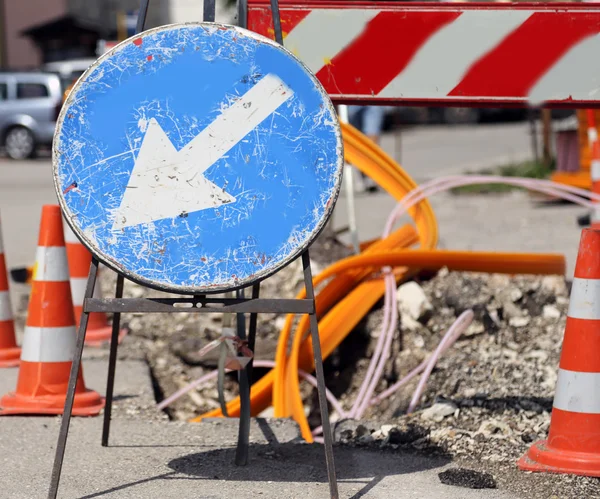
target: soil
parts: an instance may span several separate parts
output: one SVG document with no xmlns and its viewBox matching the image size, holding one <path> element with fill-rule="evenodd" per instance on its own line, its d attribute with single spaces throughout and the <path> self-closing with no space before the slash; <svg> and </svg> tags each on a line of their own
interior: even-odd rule
<svg viewBox="0 0 600 499">
<path fill-rule="evenodd" d="M 410 327 L 401 326 L 399 334 L 403 348 L 387 365 L 388 377 L 380 382 L 377 393 L 381 392 L 415 367 L 433 352 L 443 334 L 464 310 L 473 309 L 476 318 L 462 337 L 440 359 L 430 377 L 418 410 L 411 414 L 405 414 L 419 377 L 365 414 L 365 422 L 342 420 L 336 426 L 336 440 L 346 445 L 373 446 L 394 451 L 412 451 L 447 455 L 473 470 L 492 473 L 501 488 L 508 488 L 522 497 L 600 497 L 599 479 L 561 475 L 527 474 L 517 469 L 516 462 L 534 442 L 546 438 L 551 420 L 552 402 L 568 305 L 569 285 L 562 277 L 506 276 L 441 271 L 436 277 L 421 284 L 436 313 L 422 323 L 409 322 Z M 371 333 L 381 321 L 381 310 L 375 310 L 369 318 Z M 368 360 L 359 362 L 356 378 L 360 383 Z M 352 400 L 353 391 L 344 395 L 343 400 Z"/>
</svg>

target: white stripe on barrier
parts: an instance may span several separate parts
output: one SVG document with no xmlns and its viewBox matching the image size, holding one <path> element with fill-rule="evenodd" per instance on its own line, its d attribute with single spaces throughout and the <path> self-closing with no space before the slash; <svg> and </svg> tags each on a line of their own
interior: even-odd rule
<svg viewBox="0 0 600 499">
<path fill-rule="evenodd" d="M 74 306 L 82 306 L 84 298 L 86 285 L 87 285 L 87 278 L 70 278 L 71 290 L 72 298 Z M 96 286 L 100 286 L 98 282 L 96 282 Z"/>
<path fill-rule="evenodd" d="M 61 327 L 45 327 L 45 328 L 26 326 L 25 331 L 22 348 L 21 360 L 31 362 L 64 362 L 71 361 L 75 350 L 76 336 L 76 331 L 75 326 Z"/>
<path fill-rule="evenodd" d="M 595 128 L 588 128 L 588 142 L 590 145 L 598 140 L 598 136 L 597 131 Z"/>
<path fill-rule="evenodd" d="M 581 61 L 594 61 L 600 50 L 600 36 L 596 35 L 587 38 L 574 46 L 563 55 L 561 59 L 550 68 L 530 90 L 529 97 L 530 104 L 535 105 L 541 103 L 550 96 L 556 100 L 570 99 L 579 100 L 591 99 L 592 95 L 597 92 L 597 82 L 600 77 L 600 70 L 596 64 L 582 64 Z"/>
<path fill-rule="evenodd" d="M 316 9 L 309 13 L 287 36 L 284 40 L 285 47 L 297 56 L 315 74 L 348 45 L 364 30 L 367 23 L 381 12 L 374 9 L 353 9 L 345 12 L 342 16 L 339 9 Z M 319 33 L 335 33 L 335 36 L 314 36 Z"/>
<path fill-rule="evenodd" d="M 417 97 L 439 98 L 447 95 L 462 79 L 470 67 L 480 58 L 496 46 L 509 34 L 523 23 L 532 15 L 532 11 L 522 10 L 490 11 L 477 10 L 463 12 L 455 21 L 442 28 L 434 34 L 421 46 L 405 69 L 384 88 L 377 96 L 384 97 L 401 95 L 406 98 Z"/>
<path fill-rule="evenodd" d="M 564 411 L 579 413 L 596 414 L 600 414 L 600 373 L 578 372 L 561 369 L 559 369 L 555 395 L 553 405 L 554 407 Z"/>
<path fill-rule="evenodd" d="M 34 267 L 33 280 L 38 281 L 69 281 L 68 267 L 65 247 L 38 247 L 36 254 L 36 263 Z"/>
<path fill-rule="evenodd" d="M 575 278 L 573 279 L 568 312 L 568 316 L 577 319 L 586 319 L 595 320 L 600 319 L 600 279 L 591 279 Z"/>
<path fill-rule="evenodd" d="M 67 222 L 63 220 L 63 228 L 64 238 L 66 243 L 77 243 L 81 244 L 74 233 L 71 229 Z"/>
<path fill-rule="evenodd" d="M 600 159 L 593 159 L 591 162 L 591 178 L 592 182 L 595 182 L 600 180 Z"/>
<path fill-rule="evenodd" d="M 8 321 L 13 319 L 13 315 L 12 310 L 10 296 L 8 291 L 0 291 L 0 321 Z"/>
</svg>

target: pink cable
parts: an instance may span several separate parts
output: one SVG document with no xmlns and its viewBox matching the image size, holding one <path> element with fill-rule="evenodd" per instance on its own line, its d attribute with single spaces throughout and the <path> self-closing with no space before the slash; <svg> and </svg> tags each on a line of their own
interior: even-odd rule
<svg viewBox="0 0 600 499">
<path fill-rule="evenodd" d="M 416 188 L 405 196 L 399 203 L 388 218 L 383 234 L 384 239 L 389 235 L 396 218 L 427 196 L 455 186 L 482 183 L 505 183 L 524 186 L 528 188 L 560 196 L 585 206 L 587 202 L 577 197 L 570 195 L 567 191 L 589 195 L 588 191 L 541 180 L 516 178 L 512 177 L 484 176 L 453 176 L 445 178 L 432 180 Z M 387 358 L 385 352 L 381 359 L 374 355 L 370 362 L 363 386 L 369 381 L 370 393 L 367 397 L 361 388 L 350 416 L 360 418 L 369 405 L 371 395 L 380 379 Z M 378 343 L 378 347 L 385 335 L 385 344 L 390 346 L 397 323 L 397 317 L 388 324 L 384 322 Z M 386 300 L 384 306 L 384 318 L 390 317 L 390 300 Z M 378 368 L 376 373 L 373 377 L 373 367 L 376 363 Z M 386 298 L 390 289 L 389 284 L 386 288 Z M 384 325 L 388 325 L 387 332 Z M 387 355 L 390 349 L 386 349 Z M 396 290 L 394 285 L 394 296 Z"/>
<path fill-rule="evenodd" d="M 588 207 L 591 203 L 578 197 L 572 196 L 568 193 L 562 191 L 567 191 L 588 192 L 577 188 L 565 187 L 561 186 L 552 182 L 532 179 L 522 179 L 507 177 L 469 176 L 455 176 L 453 177 L 446 177 L 430 181 L 414 189 L 405 196 L 398 204 L 388 219 L 384 232 L 384 237 L 388 236 L 395 221 L 399 216 L 410 209 L 414 205 L 430 195 L 450 188 L 462 185 L 470 185 L 480 183 L 505 183 L 523 186 L 533 190 L 537 190 L 562 197 L 581 205 Z M 599 197 L 599 195 L 587 193 L 589 197 Z"/>
<path fill-rule="evenodd" d="M 489 176 L 452 176 L 447 178 L 432 180 L 408 193 L 402 200 L 388 219 L 384 230 L 383 237 L 388 237 L 395 219 L 427 196 L 455 186 L 482 183 L 504 183 L 521 186 L 559 196 L 585 206 L 592 204 L 569 193 L 571 192 L 591 196 L 588 191 L 559 184 L 550 181 L 509 177 Z M 390 307 L 396 308 L 391 301 L 386 299 L 384 303 L 384 324 L 377 344 L 376 351 L 371 360 L 364 380 L 352 410 L 349 416 L 360 418 L 370 403 L 370 396 L 373 392 L 379 380 L 386 362 L 397 321 L 397 318 L 388 323 L 387 319 L 390 315 Z M 389 346 L 380 358 L 380 348 L 382 343 Z M 366 397 L 363 389 L 368 383 L 370 394 Z M 389 282 L 386 288 L 386 298 L 390 291 Z M 373 376 L 373 368 L 377 364 L 377 371 Z M 394 285 L 394 296 L 396 290 Z M 425 382 L 428 376 L 424 378 Z"/>
<path fill-rule="evenodd" d="M 384 299 L 383 315 L 383 319 L 378 340 L 373 354 L 369 363 L 368 368 L 354 403 L 348 415 L 351 418 L 355 418 L 360 408 L 361 402 L 365 397 L 365 394 L 370 386 L 370 382 L 382 352 L 384 349 L 390 316 L 389 312 L 390 306 L 391 294 L 387 292 L 387 280 L 386 283 L 386 291 Z"/>
<path fill-rule="evenodd" d="M 157 407 L 160 411 L 182 396 L 196 387 L 209 381 L 212 379 L 217 377 L 218 369 L 210 372 L 191 382 L 160 402 Z"/>
<path fill-rule="evenodd" d="M 393 275 L 387 274 L 385 278 L 387 286 L 387 291 L 390 295 L 391 309 L 391 319 L 386 333 L 385 331 L 386 340 L 382 354 L 368 389 L 359 407 L 356 417 L 358 420 L 362 417 L 368 406 L 368 402 L 371 398 L 375 390 L 383 372 L 386 362 L 390 355 L 391 345 L 393 341 L 394 334 L 397 324 L 398 308 L 396 302 L 396 282 Z"/>
<path fill-rule="evenodd" d="M 431 356 L 393 385 L 376 397 L 369 401 L 368 406 L 372 406 L 377 404 L 392 394 L 418 374 L 424 370 L 426 370 L 413 396 L 413 400 L 419 399 L 425 386 L 427 379 L 440 356 L 448 350 L 458 339 L 470 325 L 474 317 L 473 311 L 469 309 L 460 315 L 445 333 L 436 350 Z M 322 433 L 322 427 L 320 426 L 313 430 L 313 436 Z M 412 412 L 410 406 L 408 412 Z"/>
<path fill-rule="evenodd" d="M 375 405 L 391 395 L 400 388 L 409 382 L 414 377 L 422 372 L 427 366 L 433 357 L 430 356 L 405 376 L 380 394 L 369 401 L 369 405 Z M 457 340 L 463 332 L 461 329 L 457 330 L 456 334 L 450 335 L 451 331 L 450 328 L 445 334 L 441 341 L 440 345 L 442 345 L 441 353 L 445 353 Z"/>
<path fill-rule="evenodd" d="M 446 338 L 455 336 L 457 339 L 466 330 L 471 323 L 474 317 L 473 310 L 468 310 L 463 312 L 452 325 L 430 358 L 428 363 L 410 402 L 407 412 L 409 414 L 415 410 L 415 408 L 419 402 L 425 387 L 427 381 L 438 359 L 443 351 Z"/>
<path fill-rule="evenodd" d="M 160 411 L 194 388 L 217 377 L 218 373 L 218 370 L 214 370 L 191 382 L 156 405 Z M 339 402 L 333 394 L 326 388 L 326 395 L 329 401 L 337 412 L 340 414 L 340 417 L 347 417 Z M 317 380 L 310 374 L 302 370 L 299 370 L 299 375 L 311 384 L 312 386 L 317 387 Z M 252 364 L 257 367 L 273 368 L 275 364 L 273 361 L 257 361 Z"/>
<path fill-rule="evenodd" d="M 361 418 L 367 407 L 387 397 L 424 369 L 429 369 L 423 376 L 413 397 L 409 411 L 413 410 L 421 395 L 430 373 L 441 354 L 455 342 L 472 318 L 466 323 L 462 314 L 446 334 L 429 360 L 427 365 L 423 363 L 394 385 L 375 398 L 371 397 L 378 383 L 390 352 L 393 335 L 397 325 L 397 314 L 395 281 L 387 268 L 384 268 L 386 285 L 382 330 L 364 380 L 354 405 L 348 416 Z M 383 237 L 389 236 L 395 220 L 413 206 L 430 195 L 458 186 L 482 183 L 502 183 L 520 186 L 558 196 L 591 209 L 592 203 L 572 194 L 590 198 L 595 201 L 600 201 L 600 196 L 585 190 L 544 180 L 511 177 L 462 175 L 464 176 L 451 176 L 430 181 L 414 189 L 403 198 L 389 216 L 384 230 Z M 162 409 L 190 390 L 216 376 L 216 370 L 196 380 L 161 402 L 157 408 Z M 326 390 L 327 397 L 341 417 L 347 416 L 340 404 L 330 391 Z M 303 371 L 299 370 L 299 375 L 308 381 L 313 386 L 317 386 L 315 378 Z M 274 367 L 273 361 L 258 361 L 254 364 L 261 367 Z"/>
<path fill-rule="evenodd" d="M 487 176 L 475 176 L 466 175 L 462 176 L 453 176 L 436 179 L 427 182 L 409 192 L 397 205 L 388 218 L 383 234 L 387 238 L 396 219 L 422 200 L 431 195 L 453 187 L 483 183 L 502 183 L 520 186 L 554 195 L 588 208 L 592 206 L 592 202 L 570 194 L 574 193 L 600 201 L 600 195 L 581 189 L 544 180 L 509 177 Z"/>
</svg>

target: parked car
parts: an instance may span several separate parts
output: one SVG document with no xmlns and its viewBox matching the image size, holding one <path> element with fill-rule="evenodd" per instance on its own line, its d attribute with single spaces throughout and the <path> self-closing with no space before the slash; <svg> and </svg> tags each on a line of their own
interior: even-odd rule
<svg viewBox="0 0 600 499">
<path fill-rule="evenodd" d="M 42 65 L 41 70 L 46 72 L 50 72 L 58 74 L 64 91 L 74 83 L 97 59 L 92 58 L 82 58 L 76 59 L 50 62 Z"/>
<path fill-rule="evenodd" d="M 13 159 L 25 159 L 35 155 L 39 146 L 52 144 L 56 123 L 62 104 L 62 89 L 60 80 L 57 74 L 37 72 L 0 72 L 0 143 L 4 148 L 8 156 Z"/>
</svg>

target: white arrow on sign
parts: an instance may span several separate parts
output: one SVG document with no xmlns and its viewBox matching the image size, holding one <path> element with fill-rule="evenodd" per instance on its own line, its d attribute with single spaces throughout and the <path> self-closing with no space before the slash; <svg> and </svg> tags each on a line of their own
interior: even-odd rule
<svg viewBox="0 0 600 499">
<path fill-rule="evenodd" d="M 230 106 L 223 110 L 219 116 L 178 152 L 155 118 L 150 120 L 119 208 L 114 213 L 113 230 L 163 219 L 184 216 L 189 213 L 235 202 L 235 198 L 204 177 L 203 173 L 285 102 L 293 96 L 293 91 L 274 75 L 269 73 Z"/>
</svg>

